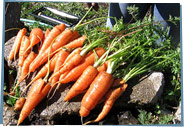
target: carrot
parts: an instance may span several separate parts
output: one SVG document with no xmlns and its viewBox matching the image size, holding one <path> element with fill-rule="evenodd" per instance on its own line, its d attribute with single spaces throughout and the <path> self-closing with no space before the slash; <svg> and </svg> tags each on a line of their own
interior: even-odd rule
<svg viewBox="0 0 184 127">
<path fill-rule="evenodd" d="M 104 71 L 103 71 L 99 73 L 94 80 L 87 91 L 82 99 L 81 103 L 81 107 L 79 112 L 80 114 L 80 116 L 85 117 L 89 114 L 92 109 L 94 109 L 94 108 L 102 98 L 109 89 L 110 88 L 112 83 L 113 83 L 113 79 L 114 80 L 112 75 Z"/>
<path fill-rule="evenodd" d="M 51 29 L 47 28 L 44 35 L 44 39 L 47 38 L 48 34 L 49 36 L 50 31 L 50 30 Z"/>
<path fill-rule="evenodd" d="M 80 63 L 83 58 L 80 54 L 75 54 L 68 62 L 62 65 L 61 69 L 54 73 L 52 77 L 51 78 L 51 79 L 55 77 L 56 76 L 63 74 L 65 72 L 70 70 Z"/>
<path fill-rule="evenodd" d="M 106 37 L 99 39 L 91 43 L 84 48 L 83 49 L 80 53 L 81 54 L 76 54 L 66 63 L 64 63 L 61 69 L 52 75 L 54 76 L 50 77 L 53 78 L 55 76 L 63 74 L 65 72 L 70 70 L 79 64 L 84 58 L 85 54 L 89 52 L 90 50 L 94 48 L 100 44 L 101 44 L 101 43 Z"/>
<path fill-rule="evenodd" d="M 60 67 L 65 61 L 66 59 L 69 54 L 68 52 L 61 50 L 58 55 L 57 60 L 55 64 L 54 72 L 58 71 Z M 60 76 L 58 76 L 54 77 L 51 81 L 51 85 L 57 82 L 58 81 Z"/>
<path fill-rule="evenodd" d="M 49 92 L 47 97 L 50 99 L 47 100 L 50 100 L 52 98 L 59 87 L 60 85 L 60 83 L 56 84 L 58 83 L 51 83 L 51 87 L 53 87 L 51 89 L 55 87 L 57 84 L 57 86 L 51 96 L 49 95 L 52 93 Z M 66 74 L 67 76 L 68 72 L 64 72 L 66 73 L 60 75 L 59 80 L 60 80 L 64 77 L 65 77 Z M 50 80 L 49 82 L 51 82 Z M 51 97 L 49 97 L 49 96 L 50 96 Z"/>
<path fill-rule="evenodd" d="M 95 120 L 91 122 L 99 122 L 101 120 L 108 114 L 115 102 L 122 94 L 126 89 L 128 85 L 126 84 L 121 84 L 121 86 L 117 88 L 112 89 L 108 92 L 106 96 L 106 100 L 104 104 L 103 108 L 101 112 Z"/>
<path fill-rule="evenodd" d="M 26 100 L 24 97 L 19 98 L 16 102 L 15 107 L 14 105 L 14 110 L 18 111 L 16 110 L 21 110 Z"/>
<path fill-rule="evenodd" d="M 25 103 L 23 107 L 19 116 L 18 122 L 17 126 L 18 125 L 23 122 L 23 121 L 31 112 L 38 104 L 42 101 L 49 91 L 51 87 L 49 84 L 44 85 L 46 84 L 45 83 L 43 79 L 38 79 L 32 86 L 29 92 Z"/>
<path fill-rule="evenodd" d="M 80 35 L 76 29 L 73 33 L 73 35 L 71 39 L 69 40 L 72 41 L 78 38 Z"/>
<path fill-rule="evenodd" d="M 56 25 L 49 33 L 47 37 L 46 37 L 44 42 L 40 50 L 39 54 L 41 54 L 48 48 L 55 38 L 59 35 L 64 31 L 66 26 L 64 25 L 66 24 L 59 24 L 61 25 Z M 56 41 L 61 41 L 59 39 Z"/>
<path fill-rule="evenodd" d="M 101 65 L 97 67 L 98 72 L 105 71 L 107 70 L 108 62 L 107 60 L 106 62 Z"/>
<path fill-rule="evenodd" d="M 28 37 L 26 36 L 25 35 L 22 39 L 19 53 L 19 60 L 18 65 L 22 67 L 24 61 L 27 56 L 28 56 L 29 52 L 28 52 L 24 54 L 23 54 L 25 50 L 29 47 L 30 43 L 30 41 Z"/>
<path fill-rule="evenodd" d="M 64 101 L 68 101 L 75 96 L 83 92 L 91 83 L 94 79 L 98 73 L 98 71 L 95 67 L 91 66 L 88 66 L 84 71 L 77 81 L 76 81 L 69 91 L 64 99 Z"/>
<path fill-rule="evenodd" d="M 96 77 L 91 84 L 89 88 L 82 99 L 81 103 L 81 107 L 79 112 L 81 116 L 82 117 L 86 117 L 95 106 L 99 103 L 110 88 L 114 80 L 113 76 L 111 75 L 115 70 L 115 69 L 118 65 L 120 60 L 122 60 L 117 57 L 113 57 L 108 63 L 108 67 L 106 71 L 101 71 Z M 97 61 L 94 65 L 99 62 Z M 117 55 L 115 52 L 115 56 Z M 114 55 L 113 53 L 111 56 Z M 105 54 L 108 52 L 104 53 Z M 110 57 L 109 55 L 108 58 Z"/>
<path fill-rule="evenodd" d="M 94 122 L 99 122 L 101 120 L 108 114 L 115 102 L 121 95 L 126 89 L 128 85 L 126 84 L 125 84 L 124 80 L 122 80 L 118 78 L 119 79 L 114 80 L 114 81 L 111 88 L 107 93 L 103 99 L 105 99 L 105 102 L 101 112 L 95 120 L 89 121 L 84 124 L 84 125 Z"/>
<path fill-rule="evenodd" d="M 69 49 L 77 47 L 79 47 L 83 46 L 84 43 L 87 37 L 88 36 L 84 35 L 80 37 L 79 38 L 72 41 L 63 47 L 65 48 L 69 48 Z"/>
<path fill-rule="evenodd" d="M 47 73 L 48 69 L 48 65 L 49 63 L 47 62 L 40 70 L 37 74 L 27 86 L 27 87 L 31 85 L 32 83 L 40 78 L 43 78 Z M 51 58 L 50 62 L 50 64 L 49 68 L 50 66 L 49 70 L 49 73 L 53 71 L 54 71 L 55 64 L 58 56 L 58 54 L 56 54 Z"/>
<path fill-rule="evenodd" d="M 24 53 L 24 54 L 35 45 L 42 41 L 43 41 L 43 37 L 44 37 L 42 29 L 38 28 L 33 28 L 35 29 L 32 29 L 29 37 L 30 41 L 30 45 L 29 46 Z"/>
<path fill-rule="evenodd" d="M 70 60 L 75 54 L 79 54 L 82 49 L 80 46 L 79 48 L 77 48 L 71 52 L 67 58 L 66 59 L 64 63 L 67 63 L 69 60 L 70 62 Z"/>
<path fill-rule="evenodd" d="M 68 83 L 72 81 L 74 81 L 80 77 L 80 76 L 83 72 L 89 65 L 93 65 L 95 60 L 95 55 L 93 51 L 92 51 L 88 53 L 78 66 L 77 66 L 70 71 L 69 71 L 67 75 L 63 77 L 63 79 L 58 82 L 60 83 Z M 97 54 L 99 57 L 101 56 L 105 53 L 105 49 L 101 48 L 96 48 L 95 50 Z"/>
<path fill-rule="evenodd" d="M 29 71 L 29 67 L 32 61 L 36 58 L 37 54 L 33 52 L 31 52 L 25 60 L 23 64 L 23 66 L 21 72 L 21 76 L 20 76 L 18 81 L 14 89 L 14 90 L 18 87 L 19 83 L 25 79 Z"/>
<path fill-rule="evenodd" d="M 61 50 L 65 49 L 69 51 L 79 47 L 82 47 L 85 41 L 86 36 L 83 36 L 79 38 L 70 42 L 62 47 L 58 48 L 58 49 L 51 53 L 51 55 L 56 53 L 60 51 Z M 83 49 L 79 50 L 81 51 Z M 79 52 L 79 53 L 80 53 L 80 52 Z"/>
<path fill-rule="evenodd" d="M 26 34 L 27 30 L 28 29 L 24 28 L 22 29 L 18 32 L 18 33 L 16 37 L 13 45 L 9 55 L 9 60 L 12 60 L 14 57 L 14 61 L 16 58 L 16 54 L 18 53 L 21 43 L 21 41 L 24 35 Z"/>
<path fill-rule="evenodd" d="M 57 38 L 51 47 L 51 51 L 49 47 L 42 53 L 39 53 L 39 54 L 36 59 L 32 62 L 29 69 L 29 73 L 32 72 L 33 72 L 40 66 L 47 61 L 47 57 L 46 56 L 50 55 L 48 54 L 54 52 L 56 50 L 67 43 L 68 43 L 68 42 L 72 35 L 72 31 L 69 29 L 65 29 Z M 52 53 L 51 57 L 53 55 Z"/>
<path fill-rule="evenodd" d="M 64 31 L 65 27 L 66 28 L 65 24 L 61 23 L 61 24 L 55 26 L 55 28 L 59 29 L 61 32 Z"/>
<path fill-rule="evenodd" d="M 44 34 L 44 37 L 42 42 L 39 47 L 39 52 L 45 40 L 50 32 L 50 30 L 51 29 L 47 28 Z"/>
<path fill-rule="evenodd" d="M 74 84 L 69 91 L 66 96 L 64 100 L 64 101 L 68 101 L 75 96 L 84 92 L 85 88 L 86 90 L 95 78 L 96 76 L 99 72 L 97 69 L 97 68 L 103 61 L 105 56 L 107 55 L 108 51 L 105 51 L 107 52 L 103 54 L 93 65 L 94 66 L 89 65 L 83 72 L 81 75 Z M 105 71 L 106 71 L 106 67 L 105 69 L 106 65 L 105 67 L 103 67 L 100 71 L 104 70 Z M 105 65 L 104 63 L 103 65 Z"/>
</svg>

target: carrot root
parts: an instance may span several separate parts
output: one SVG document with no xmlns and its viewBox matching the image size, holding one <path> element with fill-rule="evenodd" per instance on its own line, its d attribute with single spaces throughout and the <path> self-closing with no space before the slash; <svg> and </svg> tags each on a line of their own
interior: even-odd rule
<svg viewBox="0 0 184 127">
<path fill-rule="evenodd" d="M 31 112 L 44 98 L 49 91 L 51 87 L 49 84 L 46 84 L 46 86 L 44 80 L 40 79 L 38 79 L 32 86 L 29 92 L 25 103 L 21 111 L 18 121 L 17 125 L 18 125 L 23 122 L 23 121 Z"/>
</svg>

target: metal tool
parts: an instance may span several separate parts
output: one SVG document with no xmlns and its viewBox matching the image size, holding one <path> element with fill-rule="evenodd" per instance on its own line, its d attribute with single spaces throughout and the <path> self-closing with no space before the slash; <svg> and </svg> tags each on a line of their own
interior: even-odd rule
<svg viewBox="0 0 184 127">
<path fill-rule="evenodd" d="M 37 10 L 29 14 L 43 21 L 44 22 L 54 25 L 54 26 L 59 24 L 63 23 L 67 26 L 65 27 L 71 27 L 79 22 L 80 18 L 74 15 L 69 14 L 65 12 L 61 11 L 58 10 L 50 7 L 42 7 Z M 45 14 L 44 11 L 45 11 L 47 10 L 58 16 L 62 18 L 63 20 L 57 19 L 52 17 Z M 66 21 L 63 21 L 64 19 Z"/>
<path fill-rule="evenodd" d="M 80 18 L 74 15 L 69 14 L 65 12 L 60 11 L 56 9 L 54 9 L 50 7 L 43 7 L 46 9 L 59 16 L 65 19 L 70 22 L 73 22 L 74 23 L 80 20 Z"/>
</svg>

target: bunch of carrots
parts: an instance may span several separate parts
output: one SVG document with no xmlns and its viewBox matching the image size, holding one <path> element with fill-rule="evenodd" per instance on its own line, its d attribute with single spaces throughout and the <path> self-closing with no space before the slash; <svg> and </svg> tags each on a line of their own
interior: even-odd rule
<svg viewBox="0 0 184 127">
<path fill-rule="evenodd" d="M 121 32 L 121 36 L 110 36 L 107 33 L 95 40 L 89 41 L 88 35 L 80 35 L 76 29 L 69 29 L 63 24 L 58 24 L 51 30 L 47 29 L 44 33 L 40 28 L 33 28 L 28 37 L 26 34 L 27 30 L 24 28 L 19 31 L 17 35 L 11 51 L 9 55 L 9 61 L 14 59 L 15 61 L 17 54 L 19 61 L 19 70 L 21 75 L 14 89 L 15 90 L 21 82 L 29 76 L 33 72 L 41 68 L 33 79 L 22 92 L 23 94 L 27 88 L 31 86 L 26 98 L 22 97 L 16 102 L 15 109 L 17 110 L 21 110 L 18 121 L 18 125 L 23 122 L 23 121 L 31 112 L 45 97 L 45 96 L 50 94 L 51 89 L 55 88 L 67 83 L 74 82 L 74 83 L 64 99 L 65 102 L 69 102 L 73 98 L 82 93 L 85 93 L 81 101 L 81 107 L 79 113 L 81 117 L 85 117 L 89 115 L 91 110 L 93 110 L 99 103 L 104 103 L 104 105 L 101 112 L 96 119 L 85 123 L 86 124 L 93 122 L 97 122 L 103 119 L 108 113 L 117 99 L 121 96 L 128 86 L 128 81 L 134 77 L 152 69 L 156 66 L 164 63 L 169 60 L 169 57 L 173 57 L 173 54 L 167 57 L 162 57 L 161 50 L 168 50 L 163 46 L 154 50 L 149 44 L 158 39 L 153 37 L 149 40 L 137 40 L 137 36 L 141 36 L 146 39 L 148 35 L 140 34 L 147 28 L 141 27 L 134 27 Z M 118 67 L 126 65 L 126 69 L 123 71 L 119 71 Z M 35 47 L 37 47 L 38 54 L 31 50 Z M 87 45 L 86 41 L 90 42 Z M 106 46 L 108 42 L 109 46 Z M 106 48 L 103 47 L 105 44 Z"/>
<path fill-rule="evenodd" d="M 27 95 L 26 100 L 23 96 L 16 102 L 15 109 L 21 111 L 18 122 L 18 125 L 23 122 L 23 121 L 31 112 L 44 98 L 55 85 L 59 86 L 65 83 L 76 81 L 76 82 L 71 89 L 65 98 L 65 101 L 68 101 L 75 96 L 79 94 L 84 92 L 90 85 L 101 73 L 105 73 L 105 77 L 108 64 L 107 60 L 113 59 L 113 58 L 118 56 L 118 54 L 122 53 L 127 47 L 121 49 L 117 52 L 108 56 L 110 51 L 112 52 L 110 47 L 107 51 L 100 46 L 105 43 L 106 36 L 90 43 L 91 44 L 83 45 L 87 37 L 86 35 L 80 36 L 77 30 L 73 31 L 69 28 L 65 28 L 65 24 L 61 24 L 56 26 L 51 30 L 47 29 L 45 33 L 39 28 L 35 28 L 31 31 L 29 36 L 26 36 L 26 29 L 24 28 L 19 31 L 17 35 L 11 51 L 9 55 L 9 61 L 14 59 L 15 61 L 17 54 L 19 59 L 19 70 L 21 74 L 16 85 L 14 89 L 15 90 L 21 82 L 29 76 L 29 75 L 40 67 L 41 68 L 33 79 L 22 92 L 23 93 L 31 84 L 31 88 Z M 38 49 L 38 53 L 36 53 L 32 50 L 36 45 Z M 114 47 L 117 42 L 113 42 L 111 47 Z M 50 73 L 54 73 L 49 77 Z M 111 84 L 106 88 L 110 88 Z M 106 83 L 109 83 L 108 79 Z"/>
</svg>

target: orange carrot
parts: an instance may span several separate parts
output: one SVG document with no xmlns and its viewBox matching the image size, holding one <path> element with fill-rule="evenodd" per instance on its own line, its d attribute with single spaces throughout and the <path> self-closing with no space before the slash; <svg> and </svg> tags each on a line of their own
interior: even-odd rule
<svg viewBox="0 0 184 127">
<path fill-rule="evenodd" d="M 14 90 L 18 87 L 19 83 L 25 79 L 29 71 L 29 67 L 32 61 L 36 58 L 37 54 L 33 52 L 31 52 L 25 60 L 23 64 L 21 72 L 21 76 L 20 76 L 18 81 L 14 89 Z"/>
<path fill-rule="evenodd" d="M 66 49 L 70 51 L 70 50 L 80 47 L 82 47 L 85 41 L 86 36 L 83 36 L 79 38 L 70 42 L 62 47 L 58 48 L 58 49 L 51 53 L 51 55 L 56 53 L 60 51 L 61 50 Z M 81 50 L 80 49 L 80 51 L 81 51 Z M 79 51 L 79 53 L 80 53 L 80 52 Z"/>
<path fill-rule="evenodd" d="M 14 61 L 16 58 L 16 54 L 18 53 L 21 43 L 21 41 L 24 35 L 26 34 L 27 30 L 28 29 L 24 28 L 22 29 L 18 32 L 18 33 L 16 37 L 13 45 L 9 55 L 9 60 L 12 60 L 14 57 Z"/>
<path fill-rule="evenodd" d="M 88 53 L 78 66 L 77 66 L 70 71 L 68 73 L 64 78 L 63 76 L 63 79 L 59 81 L 59 82 L 63 84 L 64 83 L 69 83 L 69 82 L 77 80 L 83 72 L 89 65 L 93 65 L 95 60 L 95 55 L 93 51 L 92 51 Z M 105 53 L 105 49 L 101 48 L 96 48 L 95 50 L 96 52 L 99 57 L 103 55 Z"/>
<path fill-rule="evenodd" d="M 81 103 L 81 107 L 79 112 L 80 114 L 80 116 L 85 117 L 89 114 L 92 109 L 94 109 L 94 108 L 102 98 L 109 89 L 110 88 L 112 83 L 113 83 L 113 79 L 114 80 L 112 75 L 104 71 L 103 71 L 99 73 L 93 81 L 89 88 L 82 99 Z"/>
<path fill-rule="evenodd" d="M 94 66 L 89 65 L 83 72 L 81 75 L 74 84 L 69 91 L 64 99 L 64 101 L 68 101 L 75 96 L 84 92 L 85 88 L 86 90 L 95 78 L 98 73 L 102 71 L 106 71 L 107 67 L 107 62 L 106 62 L 100 66 L 99 67 L 100 61 L 104 60 L 103 59 L 99 59 L 99 60 L 95 62 L 96 63 L 92 65 Z"/>
<path fill-rule="evenodd" d="M 29 69 L 29 73 L 32 72 L 33 72 L 40 66 L 48 60 L 49 59 L 45 56 L 48 56 L 50 52 L 51 53 L 53 52 L 67 43 L 68 43 L 68 42 L 72 35 L 72 31 L 69 29 L 65 29 L 57 38 L 51 47 L 51 48 L 48 47 L 43 53 L 39 53 L 39 54 L 36 59 L 32 62 Z M 52 58 L 53 53 L 51 56 Z"/>
<path fill-rule="evenodd" d="M 64 99 L 64 101 L 68 101 L 75 96 L 82 93 L 84 90 L 88 88 L 88 87 L 94 79 L 98 73 L 98 71 L 95 67 L 91 66 L 88 66 L 84 71 L 77 81 L 76 81 L 69 91 Z"/>
<path fill-rule="evenodd" d="M 42 42 L 39 47 L 39 52 L 45 40 L 50 32 L 50 30 L 51 29 L 47 28 L 44 34 L 44 37 Z"/>
<path fill-rule="evenodd" d="M 30 43 L 30 41 L 28 37 L 26 36 L 25 35 L 22 39 L 19 53 L 19 60 L 18 65 L 22 67 L 24 61 L 27 56 L 28 56 L 29 52 L 28 52 L 24 54 L 23 54 L 28 47 L 29 47 Z"/>
<path fill-rule="evenodd" d="M 75 54 L 68 62 L 62 65 L 61 69 L 60 69 L 56 72 L 55 72 L 51 78 L 51 79 L 55 77 L 56 76 L 63 74 L 65 72 L 70 70 L 80 63 L 83 58 L 84 57 L 79 54 Z"/>
<path fill-rule="evenodd" d="M 47 37 L 46 37 L 44 42 L 40 50 L 39 54 L 41 54 L 48 48 L 55 38 L 59 35 L 64 31 L 66 26 L 64 25 L 66 24 L 59 24 L 61 25 L 56 25 L 49 33 Z M 59 39 L 58 38 L 57 42 L 61 40 L 58 40 L 60 39 L 58 36 Z"/>
<path fill-rule="evenodd" d="M 67 58 L 66 59 L 64 63 L 67 63 L 69 60 L 70 62 L 70 60 L 75 54 L 79 54 L 82 49 L 80 46 L 79 48 L 77 48 L 71 52 Z"/>
<path fill-rule="evenodd" d="M 25 103 L 22 109 L 18 120 L 18 124 L 16 125 L 18 125 L 23 122 L 23 121 L 31 112 L 38 104 L 42 101 L 49 91 L 51 87 L 49 84 L 44 85 L 46 84 L 45 83 L 43 79 L 38 79 L 32 86 L 29 92 Z"/>
<path fill-rule="evenodd" d="M 32 83 L 40 78 L 44 78 L 42 77 L 46 76 L 48 69 L 48 63 L 50 66 L 49 65 L 50 69 L 49 67 L 49 73 L 53 71 L 54 71 L 56 60 L 57 60 L 58 54 L 56 54 L 51 58 L 50 63 L 47 62 L 40 70 L 32 80 L 27 86 L 30 86 Z"/>
<path fill-rule="evenodd" d="M 50 31 L 50 30 L 51 29 L 47 28 L 44 35 L 44 39 L 47 38 L 48 34 L 49 36 Z"/>
<path fill-rule="evenodd" d="M 54 78 L 52 77 L 63 74 L 65 72 L 70 70 L 79 64 L 84 58 L 85 54 L 86 54 L 92 49 L 96 47 L 101 43 L 104 38 L 100 38 L 102 39 L 99 39 L 91 43 L 84 48 L 83 49 L 80 53 L 81 54 L 76 54 L 66 63 L 64 63 L 60 70 L 53 74 L 54 75 L 50 78 Z M 82 40 L 84 40 L 83 38 Z"/>
<path fill-rule="evenodd" d="M 42 29 L 38 28 L 33 28 L 35 29 L 32 29 L 29 37 L 30 41 L 30 44 L 26 51 L 25 50 L 24 54 L 29 50 L 35 45 L 42 41 L 43 41 L 43 37 L 44 37 Z"/>
<path fill-rule="evenodd" d="M 106 62 L 101 65 L 97 67 L 98 72 L 105 71 L 107 70 L 108 62 L 107 60 Z"/>
<path fill-rule="evenodd" d="M 73 35 L 71 39 L 69 40 L 72 41 L 78 38 L 80 35 L 76 29 L 73 33 Z"/>
<path fill-rule="evenodd" d="M 54 72 L 58 71 L 61 66 L 65 61 L 67 57 L 69 54 L 68 52 L 61 50 L 58 54 L 57 60 L 55 64 Z M 51 85 L 57 82 L 58 81 L 60 76 L 55 76 L 51 81 Z"/>
<path fill-rule="evenodd" d="M 75 96 L 84 92 L 85 89 L 87 89 L 94 79 L 99 72 L 98 70 L 101 69 L 99 70 L 102 71 L 106 71 L 107 67 L 106 69 L 106 65 L 104 62 L 104 64 L 100 66 L 100 69 L 98 66 L 100 65 L 103 60 L 103 59 L 106 54 L 106 53 L 102 55 L 100 59 L 93 64 L 93 66 L 89 65 L 83 72 L 81 75 L 74 84 L 67 94 L 64 100 L 64 101 L 68 101 Z M 96 68 L 98 67 L 98 69 Z"/>
<path fill-rule="evenodd" d="M 88 36 L 84 35 L 80 37 L 79 38 L 72 41 L 63 47 L 68 48 L 70 49 L 75 47 L 79 47 L 83 46 L 84 43 L 87 37 Z"/>
<path fill-rule="evenodd" d="M 123 83 L 120 87 L 117 87 L 113 89 L 113 88 L 108 92 L 106 96 L 106 100 L 104 104 L 103 108 L 101 112 L 95 120 L 91 122 L 99 122 L 101 120 L 108 114 L 115 102 L 122 94 L 126 89 L 128 85 Z"/>
<path fill-rule="evenodd" d="M 14 105 L 14 110 L 17 110 L 15 111 L 21 110 L 26 100 L 24 97 L 19 98 L 16 102 L 15 107 Z"/>
</svg>

